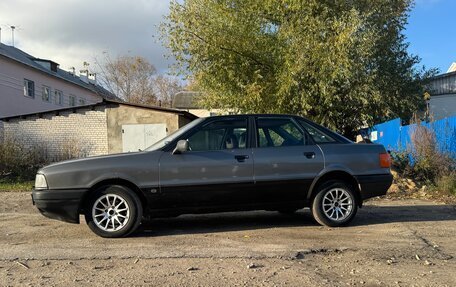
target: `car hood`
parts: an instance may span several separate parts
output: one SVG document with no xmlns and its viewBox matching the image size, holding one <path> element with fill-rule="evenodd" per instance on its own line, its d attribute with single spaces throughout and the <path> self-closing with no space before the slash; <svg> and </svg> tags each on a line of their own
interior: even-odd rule
<svg viewBox="0 0 456 287">
<path fill-rule="evenodd" d="M 114 166 L 117 164 L 122 164 L 129 161 L 134 161 L 138 158 L 142 158 L 145 156 L 151 157 L 149 156 L 155 157 L 162 153 L 161 151 L 144 151 L 140 152 L 136 152 L 122 153 L 106 155 L 96 156 L 84 158 L 74 159 L 53 163 L 42 168 L 37 173 L 45 173 L 52 170 L 63 169 L 67 167 L 83 168 L 84 166 L 91 165 L 96 165 L 105 163 L 109 163 L 110 166 Z"/>
</svg>

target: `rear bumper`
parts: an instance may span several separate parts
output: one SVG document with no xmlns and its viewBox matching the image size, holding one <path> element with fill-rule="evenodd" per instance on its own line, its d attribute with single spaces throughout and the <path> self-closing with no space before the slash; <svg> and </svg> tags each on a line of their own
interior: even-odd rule
<svg viewBox="0 0 456 287">
<path fill-rule="evenodd" d="M 63 221 L 71 223 L 79 223 L 79 212 L 81 203 L 84 196 L 88 190 L 86 189 L 78 189 L 74 190 L 32 190 L 32 201 L 33 203 L 43 215 L 49 218 Z"/>
<path fill-rule="evenodd" d="M 356 180 L 357 180 L 360 186 L 361 192 L 361 196 L 363 200 L 374 197 L 379 196 L 385 195 L 387 191 L 391 185 L 394 177 L 390 174 L 381 174 L 379 175 L 374 175 L 356 176 Z"/>
</svg>

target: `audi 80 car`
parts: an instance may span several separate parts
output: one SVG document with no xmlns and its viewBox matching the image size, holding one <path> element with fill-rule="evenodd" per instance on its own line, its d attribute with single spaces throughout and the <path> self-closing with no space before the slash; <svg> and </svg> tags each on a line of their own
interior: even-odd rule
<svg viewBox="0 0 456 287">
<path fill-rule="evenodd" d="M 136 230 L 142 220 L 157 217 L 168 217 L 187 214 L 256 210 L 278 211 L 282 213 L 292 213 L 301 208 L 309 207 L 316 221 L 324 226 L 346 226 L 353 218 L 366 199 L 385 194 L 392 182 L 390 170 L 390 156 L 381 144 L 356 144 L 336 133 L 301 117 L 289 115 L 230 115 L 197 119 L 143 151 L 94 157 L 65 161 L 49 165 L 38 171 L 32 196 L 33 202 L 42 214 L 48 217 L 72 223 L 79 223 L 80 215 L 84 215 L 89 228 L 98 235 L 104 237 L 120 237 L 129 235 Z"/>
</svg>

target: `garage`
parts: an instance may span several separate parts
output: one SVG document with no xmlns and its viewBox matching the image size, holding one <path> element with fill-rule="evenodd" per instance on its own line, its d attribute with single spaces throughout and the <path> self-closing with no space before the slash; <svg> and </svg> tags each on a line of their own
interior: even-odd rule
<svg viewBox="0 0 456 287">
<path fill-rule="evenodd" d="M 67 153 L 70 149 L 80 157 L 135 151 L 142 150 L 169 134 L 195 119 L 195 115 L 185 111 L 154 106 L 149 106 L 106 100 L 102 102 L 88 105 L 30 114 L 12 116 L 0 119 L 3 125 L 3 133 L 0 138 L 20 143 L 27 148 L 35 148 L 39 147 L 46 152 L 47 156 L 51 158 L 57 158 L 63 153 Z"/>
</svg>

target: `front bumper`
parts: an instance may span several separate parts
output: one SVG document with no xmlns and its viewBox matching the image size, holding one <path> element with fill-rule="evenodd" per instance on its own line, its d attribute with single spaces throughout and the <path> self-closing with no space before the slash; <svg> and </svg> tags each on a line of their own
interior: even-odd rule
<svg viewBox="0 0 456 287">
<path fill-rule="evenodd" d="M 360 185 L 361 191 L 361 196 L 363 200 L 374 197 L 379 196 L 385 195 L 387 191 L 391 185 L 394 177 L 390 174 L 380 174 L 378 175 L 373 175 L 357 176 L 356 179 Z"/>
<path fill-rule="evenodd" d="M 33 203 L 43 215 L 49 218 L 63 221 L 71 223 L 79 223 L 79 213 L 82 202 L 83 199 L 88 190 L 86 189 L 75 189 L 71 190 L 32 190 L 32 201 Z"/>
</svg>

